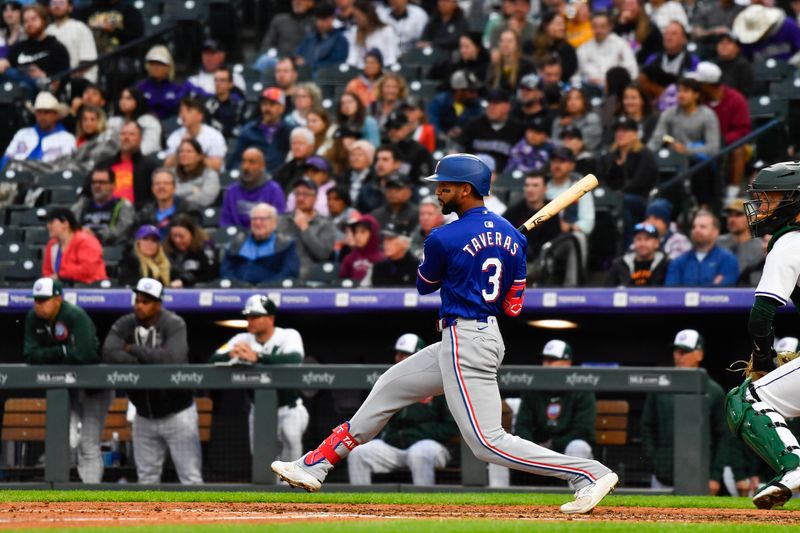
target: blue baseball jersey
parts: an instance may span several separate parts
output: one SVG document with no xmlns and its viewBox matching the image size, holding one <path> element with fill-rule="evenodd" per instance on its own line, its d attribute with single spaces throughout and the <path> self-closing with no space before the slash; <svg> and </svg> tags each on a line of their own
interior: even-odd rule
<svg viewBox="0 0 800 533">
<path fill-rule="evenodd" d="M 524 283 L 526 276 L 526 238 L 507 220 L 491 212 L 486 207 L 478 207 L 465 212 L 457 221 L 433 230 L 424 242 L 424 254 L 418 269 L 417 287 L 420 294 L 428 294 L 440 289 L 442 302 L 439 317 L 474 319 L 500 315 L 503 311 L 503 301 L 515 281 Z"/>
</svg>

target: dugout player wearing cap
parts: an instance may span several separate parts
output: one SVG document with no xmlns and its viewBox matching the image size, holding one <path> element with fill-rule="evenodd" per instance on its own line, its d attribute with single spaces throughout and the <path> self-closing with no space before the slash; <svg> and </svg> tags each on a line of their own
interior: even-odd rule
<svg viewBox="0 0 800 533">
<path fill-rule="evenodd" d="M 526 238 L 508 222 L 487 210 L 482 200 L 490 191 L 490 170 L 475 155 L 453 154 L 442 158 L 430 180 L 437 183 L 436 193 L 445 214 L 458 213 L 459 220 L 432 231 L 425 242 L 423 259 L 418 269 L 417 289 L 423 296 L 441 289 L 441 305 L 438 324 L 442 339 L 392 367 L 378 379 L 366 400 L 352 418 L 338 426 L 317 448 L 294 462 L 273 462 L 272 470 L 290 484 L 312 492 L 318 490 L 331 468 L 358 446 L 373 439 L 396 412 L 425 398 L 442 394 L 465 442 L 478 459 L 531 473 L 556 477 L 569 481 L 576 490 L 575 500 L 561 506 L 564 513 L 588 513 L 618 484 L 618 476 L 599 462 L 562 455 L 507 433 L 501 426 L 502 409 L 496 374 L 506 352 L 496 316 L 503 313 L 516 318 L 522 311 L 525 283 Z"/>
<path fill-rule="evenodd" d="M 755 293 L 755 301 L 751 309 L 748 327 L 751 339 L 753 370 L 769 373 L 753 382 L 749 379 L 728 393 L 726 404 L 726 412 L 730 429 L 761 457 L 778 474 L 752 499 L 757 507 L 768 509 L 782 505 L 792 497 L 792 492 L 800 488 L 800 444 L 786 425 L 786 419 L 800 417 L 800 371 L 800 357 L 776 368 L 775 358 L 773 321 L 778 308 L 793 300 L 796 307 L 800 304 L 800 290 L 797 283 L 800 278 L 800 223 L 800 162 L 786 162 L 772 165 L 760 171 L 749 188 L 753 200 L 744 203 L 752 237 L 772 236 L 768 246 L 768 252 L 762 276 Z"/>
<path fill-rule="evenodd" d="M 596 404 L 594 392 L 588 391 L 569 391 L 565 392 L 543 391 L 527 391 L 522 394 L 520 406 L 515 426 L 517 435 L 545 447 L 567 455 L 589 459 L 593 458 L 592 447 L 595 440 L 594 426 L 596 415 Z M 572 347 L 562 340 L 554 339 L 546 343 L 541 353 L 543 367 L 572 367 Z"/>
<path fill-rule="evenodd" d="M 296 329 L 275 327 L 277 307 L 267 296 L 255 294 L 249 297 L 242 313 L 247 318 L 247 332 L 235 335 L 212 355 L 209 362 L 214 363 L 233 361 L 245 364 L 301 364 L 304 357 L 304 345 L 300 334 Z M 278 390 L 278 439 L 282 446 L 280 457 L 286 460 L 299 455 L 302 451 L 302 437 L 308 425 L 309 414 L 300 397 L 299 390 Z M 253 428 L 254 412 L 252 404 L 248 415 L 251 453 L 253 449 Z"/>
<path fill-rule="evenodd" d="M 643 445 L 646 456 L 652 464 L 653 470 L 651 481 L 652 488 L 660 488 L 673 485 L 674 475 L 674 435 L 675 429 L 674 394 L 647 394 L 641 420 Z M 707 414 L 709 418 L 711 457 L 709 477 L 709 494 L 716 495 L 720 490 L 724 468 L 730 461 L 730 438 L 724 421 L 724 392 L 721 386 L 709 377 L 707 392 Z M 704 339 L 697 330 L 685 329 L 677 333 L 673 342 L 673 360 L 676 368 L 699 368 L 704 358 Z M 747 476 L 739 475 L 743 480 Z"/>
<path fill-rule="evenodd" d="M 34 301 L 33 309 L 28 312 L 25 322 L 24 355 L 25 362 L 29 364 L 67 364 L 71 365 L 99 363 L 98 342 L 94 323 L 83 309 L 63 300 L 62 282 L 49 278 L 41 278 L 34 283 L 32 294 Z M 111 390 L 70 390 L 70 407 L 71 447 L 77 446 L 77 465 L 79 476 L 84 483 L 101 483 L 103 474 L 103 463 L 100 446 L 100 440 L 106 416 L 113 394 Z M 72 428 L 79 427 L 77 442 L 73 442 Z"/>
<path fill-rule="evenodd" d="M 411 471 L 413 485 L 430 486 L 435 484 L 435 469 L 444 467 L 450 461 L 451 453 L 449 449 L 458 433 L 458 429 L 447 408 L 447 403 L 442 395 L 428 397 L 406 407 L 392 417 L 378 437 L 355 448 L 349 456 L 347 462 L 350 483 L 354 485 L 371 485 L 373 473 L 387 473 L 406 467 Z M 407 333 L 400 336 L 395 343 L 395 362 L 399 363 L 425 347 L 424 341 L 418 335 Z"/>
<path fill-rule="evenodd" d="M 164 460 L 168 449 L 181 484 L 198 484 L 203 483 L 198 418 L 192 390 L 132 390 L 127 393 L 137 412 L 133 424 L 133 445 L 138 481 L 145 484 L 156 484 L 160 482 Z M 132 313 L 122 316 L 113 324 L 103 345 L 102 356 L 104 362 L 114 364 L 189 364 L 186 323 L 177 314 L 162 308 L 163 285 L 153 278 L 141 278 L 134 289 L 135 299 Z"/>
</svg>

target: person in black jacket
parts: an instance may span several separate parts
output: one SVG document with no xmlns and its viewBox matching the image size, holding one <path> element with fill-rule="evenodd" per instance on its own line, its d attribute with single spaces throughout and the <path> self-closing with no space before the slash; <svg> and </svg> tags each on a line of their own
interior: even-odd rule
<svg viewBox="0 0 800 533">
<path fill-rule="evenodd" d="M 399 171 L 408 177 L 414 183 L 422 183 L 422 179 L 432 174 L 434 168 L 431 153 L 421 144 L 412 138 L 416 125 L 409 120 L 405 112 L 401 111 L 393 111 L 389 116 L 385 124 L 388 139 L 395 148 L 401 164 Z"/>
<path fill-rule="evenodd" d="M 0 60 L 0 71 L 3 75 L 0 79 L 23 82 L 33 92 L 36 88 L 38 81 L 44 81 L 55 74 L 62 72 L 70 68 L 70 57 L 66 47 L 54 37 L 46 33 L 48 16 L 47 11 L 44 7 L 38 4 L 32 4 L 25 7 L 22 12 L 22 21 L 27 38 L 16 43 L 8 49 L 7 57 Z M 59 81 L 52 81 L 52 88 L 57 88 Z"/>
<path fill-rule="evenodd" d="M 419 260 L 410 252 L 410 232 L 409 228 L 389 222 L 381 232 L 383 239 L 383 248 L 386 258 L 373 266 L 372 273 L 372 287 L 390 287 L 415 286 Z"/>
<path fill-rule="evenodd" d="M 522 200 L 508 207 L 503 216 L 516 227 L 520 226 L 547 203 L 546 196 L 546 179 L 543 173 L 535 172 L 527 175 L 524 180 L 523 191 L 524 196 Z M 539 256 L 542 248 L 545 244 L 562 234 L 560 220 L 556 217 L 552 217 L 539 226 L 536 230 L 527 234 L 527 257 L 529 276 L 531 275 L 532 266 Z M 536 279 L 530 279 L 533 283 Z"/>
<path fill-rule="evenodd" d="M 463 12 L 456 0 L 437 0 L 437 11 L 429 20 L 425 27 L 418 43 L 418 47 L 431 46 L 451 52 L 458 47 L 460 37 L 468 32 L 469 25 Z"/>
<path fill-rule="evenodd" d="M 489 92 L 487 99 L 488 103 L 485 114 L 473 119 L 465 125 L 456 141 L 459 146 L 459 151 L 471 153 L 484 153 L 494 157 L 496 168 L 505 169 L 512 147 L 524 136 L 524 125 L 510 116 L 511 105 L 509 93 L 503 89 L 494 89 Z"/>
<path fill-rule="evenodd" d="M 663 252 L 658 249 L 660 243 L 658 231 L 652 224 L 640 223 L 634 227 L 633 250 L 615 259 L 608 272 L 605 284 L 610 287 L 627 286 L 633 287 L 650 286 L 663 286 L 666 276 L 669 259 Z"/>
<path fill-rule="evenodd" d="M 134 456 L 139 484 L 159 484 L 167 448 L 182 484 L 202 484 L 202 464 L 197 411 L 191 390 L 141 390 L 129 391 L 129 398 L 137 410 L 133 425 Z M 102 348 L 103 362 L 113 364 L 189 364 L 186 322 L 175 313 L 162 308 L 163 284 L 151 278 L 142 278 L 136 286 L 133 313 L 122 316 L 112 326 Z"/>
<path fill-rule="evenodd" d="M 173 218 L 170 224 L 168 238 L 164 241 L 163 248 L 171 266 L 170 287 L 177 288 L 191 287 L 198 283 L 211 281 L 219 276 L 219 266 L 218 251 L 204 230 L 187 213 L 182 213 Z"/>
<path fill-rule="evenodd" d="M 638 125 L 635 120 L 622 116 L 614 124 L 615 140 L 610 152 L 606 154 L 601 162 L 599 174 L 601 182 L 610 189 L 624 193 L 625 243 L 630 241 L 633 224 L 643 220 L 649 194 L 656 184 L 658 176 L 657 162 L 653 153 L 643 145 L 639 137 Z"/>
</svg>

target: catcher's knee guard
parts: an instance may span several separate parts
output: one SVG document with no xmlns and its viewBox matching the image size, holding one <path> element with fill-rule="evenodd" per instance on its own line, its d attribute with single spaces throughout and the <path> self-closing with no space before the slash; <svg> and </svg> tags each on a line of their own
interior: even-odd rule
<svg viewBox="0 0 800 533">
<path fill-rule="evenodd" d="M 800 458 L 797 454 L 800 450 L 797 440 L 789 430 L 783 417 L 768 405 L 749 394 L 748 390 L 750 383 L 749 379 L 737 387 L 731 390 L 726 396 L 726 416 L 729 427 L 734 434 L 740 438 L 772 468 L 779 473 L 795 469 L 800 465 Z"/>
</svg>

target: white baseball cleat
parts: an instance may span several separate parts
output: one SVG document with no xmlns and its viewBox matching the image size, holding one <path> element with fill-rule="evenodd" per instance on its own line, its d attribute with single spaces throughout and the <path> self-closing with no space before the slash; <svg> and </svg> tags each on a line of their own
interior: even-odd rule
<svg viewBox="0 0 800 533">
<path fill-rule="evenodd" d="M 272 471 L 292 487 L 304 489 L 309 492 L 315 492 L 319 490 L 327 474 L 327 470 L 323 465 L 319 463 L 309 466 L 303 465 L 303 458 L 296 461 L 290 462 L 274 461 L 271 465 Z M 327 459 L 322 461 L 327 463 Z"/>
<path fill-rule="evenodd" d="M 783 506 L 792 496 L 792 491 L 784 485 L 778 482 L 775 482 L 763 488 L 763 489 L 755 495 L 752 501 L 758 509 L 771 509 L 775 507 Z"/>
<path fill-rule="evenodd" d="M 564 504 L 560 508 L 561 512 L 569 514 L 583 514 L 591 512 L 595 506 L 599 504 L 602 499 L 613 491 L 617 486 L 619 482 L 618 476 L 613 472 L 609 472 L 599 478 L 593 483 L 576 491 L 575 496 L 575 500 Z"/>
</svg>

